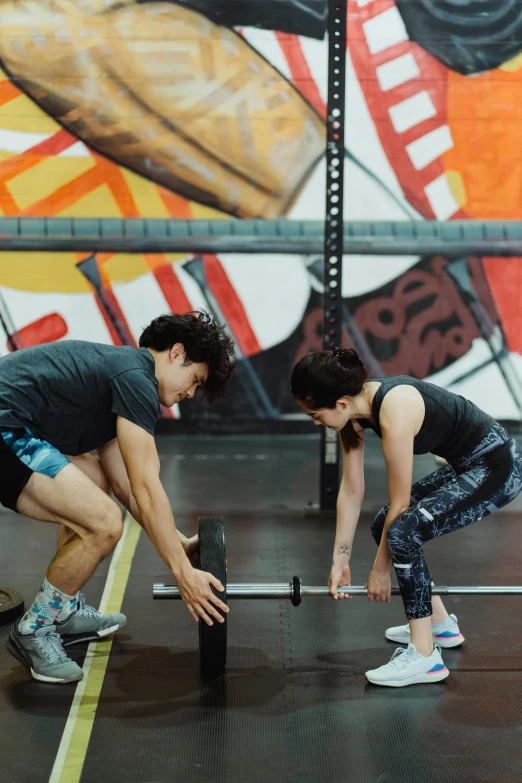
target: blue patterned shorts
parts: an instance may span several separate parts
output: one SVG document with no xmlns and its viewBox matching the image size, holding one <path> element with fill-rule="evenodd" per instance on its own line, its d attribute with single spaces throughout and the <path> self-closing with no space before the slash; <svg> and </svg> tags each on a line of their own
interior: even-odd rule
<svg viewBox="0 0 522 783">
<path fill-rule="evenodd" d="M 47 442 L 39 439 L 29 430 L 5 431 L 1 433 L 4 442 L 18 458 L 22 462 L 34 472 L 38 472 L 53 478 L 67 465 L 70 464 L 70 460 L 57 449 Z"/>
</svg>

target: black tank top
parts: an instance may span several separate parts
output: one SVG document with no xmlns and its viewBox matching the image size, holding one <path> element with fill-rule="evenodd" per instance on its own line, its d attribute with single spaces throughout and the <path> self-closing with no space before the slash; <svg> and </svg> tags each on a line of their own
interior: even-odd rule
<svg viewBox="0 0 522 783">
<path fill-rule="evenodd" d="M 391 376 L 393 377 L 371 379 L 382 383 L 373 397 L 372 412 L 375 426 L 365 419 L 356 419 L 363 428 L 370 428 L 382 439 L 382 433 L 379 423 L 379 413 L 384 398 L 388 391 L 399 385 L 411 385 L 419 391 L 424 401 L 425 409 L 425 417 L 419 433 L 414 437 L 414 454 L 432 453 L 444 458 L 450 463 L 470 452 L 488 432 L 495 422 L 491 417 L 467 399 L 427 382 L 407 376 Z"/>
</svg>

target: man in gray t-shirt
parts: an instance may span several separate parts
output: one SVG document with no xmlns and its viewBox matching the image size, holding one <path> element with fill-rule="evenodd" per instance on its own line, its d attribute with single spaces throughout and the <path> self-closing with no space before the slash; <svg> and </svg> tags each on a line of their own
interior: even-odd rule
<svg viewBox="0 0 522 783">
<path fill-rule="evenodd" d="M 174 575 L 183 598 L 192 616 L 208 623 L 224 620 L 218 609 L 228 610 L 209 588 L 224 589 L 211 574 L 194 569 L 190 561 L 198 542 L 178 534 L 169 501 L 159 478 L 159 460 L 153 435 L 161 404 L 169 407 L 192 395 L 201 385 L 210 401 L 223 394 L 232 373 L 233 343 L 220 326 L 204 313 L 180 315 L 171 314 L 156 318 L 142 333 L 139 350 L 79 341 L 64 341 L 18 351 L 0 359 L 0 503 L 31 518 L 59 523 L 58 550 L 34 603 L 11 631 L 7 649 L 28 668 L 34 678 L 45 682 L 70 682 L 80 680 L 84 674 L 78 665 L 67 657 L 63 646 L 108 635 L 124 625 L 127 619 L 121 614 L 103 615 L 85 604 L 80 590 L 102 559 L 111 553 L 122 534 L 121 512 L 111 496 L 111 491 L 139 522 Z"/>
</svg>

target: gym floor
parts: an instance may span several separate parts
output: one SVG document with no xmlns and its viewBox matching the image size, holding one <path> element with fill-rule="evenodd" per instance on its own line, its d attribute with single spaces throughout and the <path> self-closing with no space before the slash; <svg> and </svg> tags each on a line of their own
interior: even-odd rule
<svg viewBox="0 0 522 783">
<path fill-rule="evenodd" d="M 75 685 L 51 686 L 29 680 L 27 673 L 0 645 L 0 706 L 3 716 L 0 738 L 0 783 L 106 783 L 298 783 L 378 783 L 512 783 L 522 780 L 522 597 L 451 597 L 445 603 L 458 617 L 467 643 L 460 649 L 443 651 L 451 676 L 442 683 L 393 690 L 367 685 L 362 673 L 387 661 L 396 646 L 384 639 L 384 628 L 404 622 L 400 598 L 387 605 L 369 604 L 364 597 L 341 603 L 325 599 L 305 599 L 298 609 L 283 601 L 237 601 L 230 606 L 227 675 L 204 686 L 198 676 L 197 627 L 180 601 L 152 601 L 152 583 L 173 581 L 145 535 L 141 533 L 131 564 L 122 607 L 130 622 L 113 640 L 95 645 L 94 657 L 108 664 L 104 676 L 90 677 L 79 713 L 74 707 Z M 199 514 L 221 514 L 225 517 L 229 582 L 285 582 L 296 572 L 306 584 L 326 584 L 334 535 L 334 517 L 315 513 L 308 504 L 317 501 L 319 441 L 316 434 L 291 437 L 158 437 L 163 479 L 181 531 L 195 533 Z M 508 508 L 463 531 L 426 545 L 432 575 L 439 584 L 522 584 L 522 500 L 517 500 Z M 54 551 L 55 529 L 2 510 L 0 517 L 0 570 L 2 581 L 32 600 Z M 378 440 L 369 436 L 366 460 L 367 491 L 352 558 L 353 584 L 364 584 L 376 550 L 368 530 L 372 516 L 386 500 L 386 477 Z M 88 710 L 83 751 L 64 752 L 63 735 Z M 86 588 L 88 602 L 97 605 L 104 589 L 110 563 L 104 562 Z M 416 458 L 415 479 L 435 468 L 432 456 Z M 86 645 L 70 651 L 80 663 L 86 654 Z M 5 641 L 9 629 L 0 628 L 0 641 Z"/>
</svg>

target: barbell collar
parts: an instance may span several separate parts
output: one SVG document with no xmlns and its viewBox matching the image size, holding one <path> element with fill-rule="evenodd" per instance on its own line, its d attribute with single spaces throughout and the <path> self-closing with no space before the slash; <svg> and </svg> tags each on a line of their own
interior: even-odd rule
<svg viewBox="0 0 522 783">
<path fill-rule="evenodd" d="M 330 589 L 326 586 L 308 586 L 302 585 L 296 576 L 291 584 L 279 583 L 255 584 L 227 584 L 227 598 L 251 600 L 260 599 L 289 599 L 297 606 L 300 602 L 301 597 L 317 597 L 330 596 Z M 436 586 L 432 588 L 432 595 L 522 595 L 522 586 Z M 160 584 L 153 584 L 153 598 L 158 600 L 165 599 L 177 599 L 181 597 L 178 588 L 172 585 Z M 338 587 L 338 593 L 353 596 L 367 596 L 367 590 L 365 586 Z M 399 587 L 392 587 L 391 595 L 400 595 Z M 296 583 L 299 589 L 299 595 L 296 588 Z"/>
</svg>

